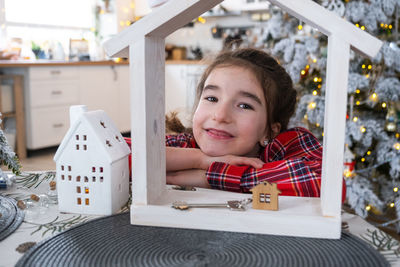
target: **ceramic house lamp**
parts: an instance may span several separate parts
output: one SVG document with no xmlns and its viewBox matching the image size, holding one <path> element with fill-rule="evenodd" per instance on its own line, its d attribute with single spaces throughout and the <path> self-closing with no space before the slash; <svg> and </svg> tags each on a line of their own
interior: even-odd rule
<svg viewBox="0 0 400 267">
<path fill-rule="evenodd" d="M 106 215 L 110 215 L 117 212 L 127 201 L 129 197 L 129 172 L 128 157 L 130 150 L 114 123 L 103 110 L 87 111 L 86 105 L 70 106 L 70 127 L 55 155 L 57 184 L 59 208 L 60 212 L 67 212 L 85 214 Z"/>
</svg>

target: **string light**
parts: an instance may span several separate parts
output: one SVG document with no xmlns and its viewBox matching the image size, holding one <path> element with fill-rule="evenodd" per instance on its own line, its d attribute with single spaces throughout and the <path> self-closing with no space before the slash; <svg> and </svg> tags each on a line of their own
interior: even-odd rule
<svg viewBox="0 0 400 267">
<path fill-rule="evenodd" d="M 316 107 L 316 103 L 314 102 L 312 102 L 308 105 L 309 109 L 314 109 Z"/>
<path fill-rule="evenodd" d="M 128 19 L 125 23 L 126 26 L 129 26 L 131 23 Z"/>
<path fill-rule="evenodd" d="M 304 116 L 305 117 L 303 118 L 307 120 L 308 119 L 308 115 L 306 113 Z"/>
<path fill-rule="evenodd" d="M 393 190 L 394 192 L 398 192 L 398 187 L 394 187 Z"/>
<path fill-rule="evenodd" d="M 317 87 L 320 89 L 322 87 L 320 83 Z"/>
<path fill-rule="evenodd" d="M 318 127 L 321 125 L 318 123 L 315 124 L 317 128 Z"/>
<path fill-rule="evenodd" d="M 365 162 L 365 158 L 361 158 L 361 162 Z"/>
<path fill-rule="evenodd" d="M 368 69 L 371 70 L 372 69 L 372 65 L 368 65 Z"/>
<path fill-rule="evenodd" d="M 356 103 L 356 105 L 360 105 L 360 101 L 357 100 Z"/>
<path fill-rule="evenodd" d="M 367 151 L 367 155 L 371 155 L 372 152 L 371 151 Z"/>
<path fill-rule="evenodd" d="M 298 24 L 298 30 L 302 30 L 303 28 L 304 27 L 300 24 L 299 26 Z"/>
<path fill-rule="evenodd" d="M 317 61 L 317 59 L 313 59 L 313 63 L 316 63 Z"/>
<path fill-rule="evenodd" d="M 306 69 L 309 69 L 311 67 L 308 65 L 306 65 Z"/>
<path fill-rule="evenodd" d="M 370 78 L 368 77 L 371 75 L 367 74 L 365 76 L 366 78 Z"/>
<path fill-rule="evenodd" d="M 397 132 L 395 135 L 396 138 L 399 138 L 400 136 L 399 132 L 398 134 Z"/>
<path fill-rule="evenodd" d="M 356 89 L 356 94 L 359 94 L 360 92 L 360 90 L 358 89 Z"/>
<path fill-rule="evenodd" d="M 352 176 L 352 172 L 350 171 L 346 171 L 344 175 L 345 175 L 346 178 L 348 178 Z"/>
<path fill-rule="evenodd" d="M 399 144 L 398 142 L 393 145 L 393 146 L 396 150 L 400 150 L 400 142 Z"/>
<path fill-rule="evenodd" d="M 203 24 L 207 23 L 206 22 L 206 21 L 203 17 L 199 16 L 201 17 L 198 17 L 198 21 Z"/>
<path fill-rule="evenodd" d="M 369 97 L 373 100 L 376 101 L 378 97 L 379 96 L 375 93 L 374 93 Z"/>
<path fill-rule="evenodd" d="M 390 28 L 388 29 L 392 29 L 392 25 L 387 26 Z"/>
<path fill-rule="evenodd" d="M 305 75 L 306 71 L 305 73 L 305 70 L 302 70 L 301 73 L 301 75 Z"/>
<path fill-rule="evenodd" d="M 369 205 L 368 205 L 364 208 L 368 211 L 372 210 L 371 209 L 371 206 Z"/>
<path fill-rule="evenodd" d="M 318 77 L 316 77 L 312 80 L 315 82 L 318 82 Z"/>
<path fill-rule="evenodd" d="M 366 65 L 364 63 L 362 66 L 362 69 L 365 69 Z"/>
<path fill-rule="evenodd" d="M 322 82 L 322 78 L 320 78 L 322 77 L 318 78 L 318 82 Z"/>
<path fill-rule="evenodd" d="M 384 101 L 382 104 L 382 108 L 386 108 L 387 106 L 387 105 Z"/>
<path fill-rule="evenodd" d="M 391 204 L 390 202 L 390 206 L 392 209 L 395 205 L 396 204 L 392 202 Z"/>
<path fill-rule="evenodd" d="M 361 26 L 361 30 L 365 31 L 364 30 L 367 28 L 365 26 Z"/>
<path fill-rule="evenodd" d="M 358 23 L 354 25 L 359 28 L 361 26 L 358 24 Z"/>
<path fill-rule="evenodd" d="M 322 136 L 324 136 L 324 132 L 322 132 Z"/>
<path fill-rule="evenodd" d="M 362 133 L 366 132 L 366 129 L 363 125 L 361 128 L 360 126 L 360 130 Z"/>
<path fill-rule="evenodd" d="M 318 93 L 315 89 L 312 93 L 315 97 Z"/>
<path fill-rule="evenodd" d="M 358 117 L 354 117 L 353 120 L 355 122 L 359 121 L 358 120 Z"/>
</svg>

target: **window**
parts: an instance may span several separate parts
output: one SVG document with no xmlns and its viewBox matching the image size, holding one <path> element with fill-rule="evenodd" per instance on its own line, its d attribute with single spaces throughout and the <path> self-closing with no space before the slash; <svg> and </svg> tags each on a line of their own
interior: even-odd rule
<svg viewBox="0 0 400 267">
<path fill-rule="evenodd" d="M 58 0 L 4 0 L 5 4 L 5 18 L 7 22 L 26 24 L 48 25 L 69 27 L 88 28 L 92 27 L 94 22 L 94 14 L 93 9 L 94 5 L 94 1 L 87 0 L 83 1 L 79 0 L 70 0 L 66 1 Z"/>
</svg>

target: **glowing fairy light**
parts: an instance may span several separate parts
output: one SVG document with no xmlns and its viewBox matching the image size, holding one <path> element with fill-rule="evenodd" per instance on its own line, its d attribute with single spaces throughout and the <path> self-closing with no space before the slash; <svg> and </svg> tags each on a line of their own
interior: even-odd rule
<svg viewBox="0 0 400 267">
<path fill-rule="evenodd" d="M 356 101 L 356 105 L 360 105 L 362 103 L 360 101 Z"/>
<path fill-rule="evenodd" d="M 312 93 L 315 97 L 318 93 L 315 89 Z"/>
<path fill-rule="evenodd" d="M 366 65 L 364 63 L 362 66 L 362 69 L 365 69 L 366 67 Z"/>
<path fill-rule="evenodd" d="M 306 71 L 305 73 L 305 70 L 302 70 L 301 73 L 301 75 L 305 75 Z"/>
<path fill-rule="evenodd" d="M 359 121 L 358 120 L 358 117 L 354 117 L 353 120 L 355 122 Z"/>
<path fill-rule="evenodd" d="M 315 124 L 317 128 L 318 127 L 321 125 L 318 123 Z"/>
<path fill-rule="evenodd" d="M 314 109 L 316 107 L 316 103 L 314 102 L 312 102 L 308 105 L 309 109 Z"/>
<path fill-rule="evenodd" d="M 361 162 L 365 162 L 365 158 L 361 158 Z"/>
<path fill-rule="evenodd" d="M 298 24 L 298 30 L 302 30 L 303 28 L 304 27 L 300 24 L 299 26 Z"/>
<path fill-rule="evenodd" d="M 365 26 L 361 26 L 361 30 L 365 31 L 364 30 L 367 28 Z"/>
<path fill-rule="evenodd" d="M 392 204 L 391 202 L 389 206 L 392 208 L 395 206 L 395 203 L 392 202 Z"/>
<path fill-rule="evenodd" d="M 317 61 L 317 59 L 313 59 L 313 63 L 316 63 Z"/>
<path fill-rule="evenodd" d="M 361 91 L 358 89 L 356 89 L 355 93 L 356 91 L 356 94 L 359 94 Z"/>
<path fill-rule="evenodd" d="M 367 155 L 371 155 L 372 152 L 371 151 L 367 151 Z"/>
<path fill-rule="evenodd" d="M 368 211 L 372 210 L 371 209 L 371 206 L 369 205 L 368 205 L 364 208 Z"/>
<path fill-rule="evenodd" d="M 398 192 L 398 187 L 394 187 L 393 190 L 394 192 Z"/>
<path fill-rule="evenodd" d="M 393 146 L 396 150 L 400 150 L 400 142 L 399 144 L 398 142 L 393 145 Z"/>
<path fill-rule="evenodd" d="M 384 101 L 382 104 L 382 108 L 386 108 L 387 106 L 387 105 Z"/>
<path fill-rule="evenodd" d="M 363 133 L 367 132 L 366 131 L 366 129 L 363 125 L 361 128 L 360 126 L 360 131 Z"/>
</svg>

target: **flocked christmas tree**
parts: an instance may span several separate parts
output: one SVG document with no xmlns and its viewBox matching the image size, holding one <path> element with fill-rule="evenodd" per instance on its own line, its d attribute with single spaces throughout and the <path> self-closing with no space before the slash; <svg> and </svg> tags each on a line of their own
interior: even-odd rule
<svg viewBox="0 0 400 267">
<path fill-rule="evenodd" d="M 18 159 L 16 154 L 15 153 L 8 144 L 8 143 L 3 131 L 0 128 L 0 168 L 5 166 L 15 174 L 19 174 L 20 173 L 20 169 L 21 167 Z M 9 177 L 5 174 L 1 168 L 0 169 L 0 180 L 4 183 L 10 183 L 10 181 Z M 1 118 L 1 112 L 0 114 L 0 125 L 2 121 Z"/>
<path fill-rule="evenodd" d="M 351 51 L 350 70 L 348 84 L 348 104 L 346 124 L 344 175 L 347 187 L 347 204 L 359 215 L 366 217 L 372 212 L 390 220 L 390 215 L 400 219 L 400 122 L 398 118 L 400 114 L 400 52 L 398 36 L 400 0 L 341 1 L 337 0 L 315 1 L 357 26 L 383 41 L 384 45 L 373 61 Z M 327 38 L 317 30 L 280 11 L 275 7 L 270 8 L 271 19 L 259 25 L 262 29 L 262 46 L 278 58 L 290 74 L 299 92 L 298 107 L 292 122 L 296 125 L 304 125 L 323 141 L 324 104 L 327 46 Z"/>
</svg>

